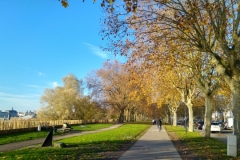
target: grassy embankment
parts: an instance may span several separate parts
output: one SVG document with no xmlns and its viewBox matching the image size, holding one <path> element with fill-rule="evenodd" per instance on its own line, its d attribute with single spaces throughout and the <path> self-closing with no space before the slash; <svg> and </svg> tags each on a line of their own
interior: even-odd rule
<svg viewBox="0 0 240 160">
<path fill-rule="evenodd" d="M 165 127 L 168 132 L 172 132 L 173 133 L 177 136 L 180 141 L 182 145 L 182 146 L 179 147 L 183 147 L 184 145 L 184 150 L 185 154 L 190 151 L 199 157 L 201 157 L 204 159 L 219 160 L 221 159 L 228 160 L 226 159 L 231 160 L 240 159 L 240 156 L 236 157 L 227 156 L 227 144 L 224 143 L 214 138 L 211 138 L 207 139 L 203 137 L 201 133 L 197 132 L 187 132 L 187 134 L 185 133 L 185 129 L 181 126 L 176 126 L 176 127 L 168 125 L 165 126 Z M 240 152 L 238 152 L 238 155 L 240 155 Z"/>
<path fill-rule="evenodd" d="M 145 130 L 151 126 L 148 124 L 127 124 L 112 130 L 91 134 L 84 135 L 76 137 L 68 138 L 56 142 L 61 142 L 67 145 L 63 148 L 51 147 L 46 147 L 42 148 L 38 146 L 29 148 L 25 148 L 20 150 L 6 152 L 0 153 L 0 158 L 10 160 L 16 159 L 20 160 L 27 159 L 25 160 L 34 159 L 40 160 L 45 159 L 63 160 L 68 159 L 104 159 L 104 152 L 112 152 L 117 151 L 127 143 L 132 142 L 130 141 L 135 141 L 139 134 L 143 133 Z"/>
<path fill-rule="evenodd" d="M 0 145 L 7 144 L 15 142 L 25 141 L 35 139 L 41 138 L 45 138 L 48 134 L 50 130 L 43 130 L 39 132 L 37 131 L 33 131 L 25 132 L 15 133 L 4 135 L 0 135 Z M 114 124 L 87 124 L 85 125 L 80 125 L 72 126 L 72 131 L 80 131 L 78 132 L 86 131 L 90 131 L 105 128 L 112 126 Z M 54 135 L 59 135 L 63 133 L 61 133 L 54 133 Z"/>
</svg>

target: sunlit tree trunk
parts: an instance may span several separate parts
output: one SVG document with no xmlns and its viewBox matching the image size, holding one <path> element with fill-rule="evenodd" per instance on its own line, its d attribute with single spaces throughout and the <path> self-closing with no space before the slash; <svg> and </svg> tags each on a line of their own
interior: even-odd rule
<svg viewBox="0 0 240 160">
<path fill-rule="evenodd" d="M 188 102 L 186 104 L 188 108 L 189 114 L 189 127 L 188 131 L 191 132 L 195 131 L 194 130 L 193 115 L 193 105 L 191 101 L 192 100 L 188 100 Z"/>
<path fill-rule="evenodd" d="M 128 122 L 129 122 L 130 116 L 129 109 L 126 110 L 126 117 L 127 115 L 126 120 Z"/>
<path fill-rule="evenodd" d="M 172 124 L 173 126 L 177 126 L 177 110 L 179 106 L 180 105 L 176 102 L 170 102 L 174 104 L 169 104 L 168 107 L 171 112 L 173 116 Z"/>
<path fill-rule="evenodd" d="M 189 126 L 188 130 L 189 132 L 193 132 L 194 125 L 193 124 L 193 110 L 192 106 L 193 108 L 192 99 L 193 95 L 195 92 L 195 86 L 190 86 L 188 87 L 192 89 L 187 89 L 179 90 L 179 93 L 180 91 L 182 98 L 182 102 L 187 106 L 189 113 L 188 111 L 189 116 L 188 114 L 189 118 Z"/>
<path fill-rule="evenodd" d="M 206 138 L 210 138 L 211 131 L 210 130 L 212 118 L 213 98 L 213 97 L 206 94 L 205 95 L 205 109 L 204 124 L 205 128 L 204 133 L 204 137 Z"/>
<path fill-rule="evenodd" d="M 173 118 L 174 116 L 173 121 L 173 126 L 177 126 L 177 111 L 175 109 L 173 112 Z"/>
<path fill-rule="evenodd" d="M 204 94 L 205 96 L 205 107 L 204 124 L 204 129 L 205 127 L 204 133 L 204 137 L 206 138 L 210 138 L 210 134 L 211 132 L 210 130 L 212 118 L 213 104 L 213 97 L 216 92 L 218 89 L 220 85 L 220 80 L 216 80 L 214 79 L 218 79 L 214 73 L 215 72 L 209 72 L 209 75 L 208 74 L 205 76 L 199 76 L 199 77 L 195 79 L 198 85 L 198 86 Z M 214 77 L 210 76 L 211 75 L 215 76 Z M 214 83 L 211 82 L 215 81 L 214 82 Z"/>
</svg>

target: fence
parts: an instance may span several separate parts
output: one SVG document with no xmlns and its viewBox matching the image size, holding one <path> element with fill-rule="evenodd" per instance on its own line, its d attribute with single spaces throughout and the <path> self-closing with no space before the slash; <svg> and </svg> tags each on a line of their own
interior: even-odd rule
<svg viewBox="0 0 240 160">
<path fill-rule="evenodd" d="M 62 124 L 64 123 L 68 123 L 69 125 L 73 125 L 89 123 L 106 123 L 115 121 L 113 119 L 103 120 L 97 120 L 93 119 L 93 120 L 57 120 L 46 121 L 34 120 L 23 120 L 5 121 L 0 121 L 0 132 L 3 131 L 5 132 L 11 130 L 18 130 L 25 129 L 29 130 L 34 129 L 38 127 L 38 125 L 41 125 L 43 127 L 60 126 L 64 125 Z"/>
</svg>

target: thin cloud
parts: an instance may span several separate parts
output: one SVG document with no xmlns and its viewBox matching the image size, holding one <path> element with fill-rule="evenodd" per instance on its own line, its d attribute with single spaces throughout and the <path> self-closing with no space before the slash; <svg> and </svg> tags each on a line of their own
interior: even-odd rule
<svg viewBox="0 0 240 160">
<path fill-rule="evenodd" d="M 44 88 L 44 87 L 36 85 L 30 85 L 32 84 L 28 85 L 22 84 L 24 86 L 32 88 L 40 89 Z"/>
<path fill-rule="evenodd" d="M 42 77 L 46 75 L 45 73 L 41 72 L 37 72 L 38 76 Z"/>
<path fill-rule="evenodd" d="M 0 92 L 0 98 L 17 98 L 26 99 L 30 99 L 35 98 L 41 96 L 37 94 L 11 94 L 3 92 Z"/>
<path fill-rule="evenodd" d="M 108 58 L 108 53 L 103 51 L 98 47 L 88 43 L 84 43 L 85 45 L 89 47 L 89 48 L 92 52 L 94 54 L 104 59 L 108 59 L 109 57 Z"/>
<path fill-rule="evenodd" d="M 51 86 L 55 88 L 60 85 L 56 82 L 52 82 Z"/>
<path fill-rule="evenodd" d="M 1 86 L 0 86 L 1 89 L 15 89 L 11 87 Z"/>
</svg>

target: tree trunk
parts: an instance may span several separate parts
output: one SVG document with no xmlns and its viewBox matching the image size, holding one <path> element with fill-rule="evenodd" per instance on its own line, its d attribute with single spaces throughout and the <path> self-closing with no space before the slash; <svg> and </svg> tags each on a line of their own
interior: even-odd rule
<svg viewBox="0 0 240 160">
<path fill-rule="evenodd" d="M 163 120 L 167 123 L 169 123 L 169 116 L 167 111 L 163 112 L 165 113 L 165 120 Z"/>
<path fill-rule="evenodd" d="M 186 104 L 188 108 L 189 114 L 189 127 L 188 131 L 191 132 L 195 131 L 194 130 L 193 115 L 193 108 L 192 107 L 193 105 L 190 100 L 186 103 Z"/>
<path fill-rule="evenodd" d="M 174 110 L 173 113 L 173 126 L 177 126 L 177 111 Z"/>
<path fill-rule="evenodd" d="M 211 132 L 210 130 L 212 118 L 212 111 L 213 97 L 206 94 L 205 95 L 205 109 L 204 124 L 205 128 L 204 133 L 204 137 L 206 138 L 210 138 L 210 134 Z"/>
<path fill-rule="evenodd" d="M 126 116 L 126 122 L 130 121 L 129 120 L 129 109 L 126 109 L 126 114 L 125 112 Z"/>
<path fill-rule="evenodd" d="M 165 122 L 169 124 L 169 116 L 167 112 L 165 112 Z"/>
<path fill-rule="evenodd" d="M 169 115 L 167 115 L 166 118 L 166 123 L 170 124 L 169 118 L 170 120 Z"/>
<path fill-rule="evenodd" d="M 124 121 L 124 109 L 120 110 L 119 120 L 118 121 L 119 123 L 123 123 Z"/>
<path fill-rule="evenodd" d="M 133 110 L 131 110 L 130 113 L 130 122 L 134 122 L 135 116 L 135 114 Z"/>
<path fill-rule="evenodd" d="M 237 135 L 237 141 L 238 149 L 240 149 L 240 121 L 239 123 L 240 119 L 240 82 L 238 81 L 234 81 L 232 85 L 230 87 L 232 93 L 233 99 L 232 104 L 233 102 L 232 106 L 233 104 L 233 110 L 232 110 L 234 118 L 233 123 L 233 133 L 236 137 Z"/>
</svg>

